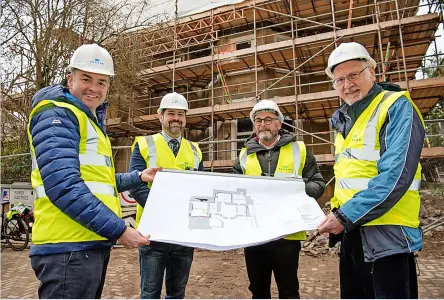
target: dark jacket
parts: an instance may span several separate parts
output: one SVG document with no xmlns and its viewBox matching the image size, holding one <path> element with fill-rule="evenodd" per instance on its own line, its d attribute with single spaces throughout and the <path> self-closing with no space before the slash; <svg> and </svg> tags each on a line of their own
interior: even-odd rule
<svg viewBox="0 0 444 300">
<path fill-rule="evenodd" d="M 259 142 L 255 134 L 246 141 L 245 146 L 247 149 L 247 154 L 256 153 L 260 164 L 263 176 L 273 176 L 277 166 L 281 147 L 286 145 L 296 140 L 296 137 L 289 132 L 281 129 L 280 134 L 281 136 L 279 140 L 273 148 L 269 150 L 262 146 Z M 318 168 L 315 158 L 308 148 L 306 150 L 306 161 L 302 173 L 302 177 L 306 180 L 305 187 L 307 195 L 316 199 L 320 198 L 324 192 L 325 184 L 322 176 Z M 237 158 L 233 167 L 233 173 L 238 174 L 244 174 L 240 165 L 239 158 Z"/>
<path fill-rule="evenodd" d="M 79 147 L 80 137 L 78 119 L 69 109 L 51 106 L 37 113 L 30 121 L 30 132 L 32 136 L 37 162 L 43 182 L 46 193 L 52 203 L 63 212 L 78 223 L 108 240 L 104 241 L 81 242 L 33 245 L 30 251 L 30 255 L 44 255 L 110 247 L 126 230 L 125 222 L 112 211 L 102 202 L 92 194 L 80 176 Z M 74 97 L 62 85 L 55 85 L 44 88 L 37 92 L 33 99 L 32 106 L 34 107 L 43 100 L 51 100 L 69 103 L 80 109 L 105 132 L 103 126 L 106 113 L 106 102 L 96 109 L 97 119 L 92 113 L 82 102 Z M 132 173 L 116 174 L 116 185 L 119 192 L 131 189 L 141 184 L 137 171 Z"/>
</svg>

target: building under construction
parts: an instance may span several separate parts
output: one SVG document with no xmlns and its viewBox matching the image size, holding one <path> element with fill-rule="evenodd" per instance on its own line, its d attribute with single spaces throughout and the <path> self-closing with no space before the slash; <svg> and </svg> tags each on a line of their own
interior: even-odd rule
<svg viewBox="0 0 444 300">
<path fill-rule="evenodd" d="M 417 15 L 421 2 L 417 0 L 389 0 L 385 1 L 367 0 L 249 0 L 236 4 L 213 8 L 204 12 L 175 19 L 161 25 L 131 33 L 125 40 L 127 51 L 120 57 L 131 55 L 136 58 L 139 80 L 132 95 L 127 95 L 129 105 L 117 107 L 110 113 L 107 123 L 107 129 L 110 136 L 114 137 L 113 145 L 129 145 L 132 141 L 128 137 L 159 132 L 160 126 L 156 113 L 162 96 L 173 90 L 182 94 L 188 99 L 190 107 L 187 117 L 186 138 L 201 143 L 206 168 L 219 171 L 226 171 L 231 168 L 243 144 L 243 140 L 252 133 L 253 126 L 248 117 L 249 112 L 258 100 L 271 99 L 278 103 L 286 118 L 284 127 L 298 135 L 315 155 L 324 172 L 329 172 L 333 163 L 333 135 L 329 120 L 340 104 L 330 80 L 324 72 L 329 55 L 340 43 L 354 41 L 363 44 L 377 63 L 376 73 L 378 81 L 391 81 L 410 91 L 413 99 L 423 114 L 427 114 L 444 94 L 444 77 L 437 77 L 421 79 L 420 69 L 426 59 L 426 51 L 435 40 L 435 33 L 442 19 L 442 10 L 435 4 L 435 10 L 423 15 Z M 116 161 L 119 172 L 127 169 L 130 151 L 117 151 Z M 424 148 L 423 158 L 444 154 L 444 148 Z M 437 56 L 438 65 L 442 60 Z"/>
</svg>

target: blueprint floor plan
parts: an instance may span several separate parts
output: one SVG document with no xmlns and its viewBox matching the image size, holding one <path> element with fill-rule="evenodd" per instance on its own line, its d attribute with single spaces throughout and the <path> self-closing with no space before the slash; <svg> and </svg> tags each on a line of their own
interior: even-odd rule
<svg viewBox="0 0 444 300">
<path fill-rule="evenodd" d="M 236 191 L 218 190 L 213 190 L 213 193 L 212 197 L 202 196 L 195 196 L 191 197 L 189 207 L 189 229 L 200 229 L 223 228 L 229 227 L 238 228 L 257 228 L 257 223 L 254 211 L 254 200 L 246 194 L 246 189 L 237 189 Z"/>
<path fill-rule="evenodd" d="M 220 251 L 242 248 L 260 244 L 286 236 L 295 232 L 314 229 L 326 217 L 314 198 L 309 198 L 305 192 L 305 183 L 301 180 L 258 177 L 230 174 L 222 174 L 202 172 L 170 170 L 163 170 L 156 174 L 156 178 L 151 188 L 138 228 L 139 232 L 151 235 L 150 240 L 204 249 Z M 173 181 L 175 188 L 170 188 Z"/>
</svg>

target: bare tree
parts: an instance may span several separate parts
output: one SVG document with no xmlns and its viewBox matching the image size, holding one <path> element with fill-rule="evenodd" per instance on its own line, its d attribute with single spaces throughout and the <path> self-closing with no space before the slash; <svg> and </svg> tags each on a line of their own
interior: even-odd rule
<svg viewBox="0 0 444 300">
<path fill-rule="evenodd" d="M 114 56 L 119 56 L 117 52 L 124 50 L 120 45 L 119 40 L 137 30 L 152 25 L 158 21 L 163 19 L 163 15 L 149 15 L 150 2 L 146 0 L 4 0 L 0 2 L 0 84 L 2 116 L 1 129 L 2 135 L 11 138 L 26 138 L 26 126 L 31 108 L 31 100 L 36 91 L 51 84 L 62 82 L 66 75 L 66 69 L 70 57 L 75 49 L 82 44 L 93 42 L 112 50 Z M 112 83 L 121 86 L 125 85 L 125 81 L 135 82 L 134 74 L 126 70 L 131 67 L 134 71 L 134 65 L 131 61 L 134 57 L 129 56 L 116 62 L 116 68 L 122 73 L 132 74 L 131 77 L 125 76 L 117 76 Z M 24 153 L 29 149 L 22 149 Z"/>
</svg>

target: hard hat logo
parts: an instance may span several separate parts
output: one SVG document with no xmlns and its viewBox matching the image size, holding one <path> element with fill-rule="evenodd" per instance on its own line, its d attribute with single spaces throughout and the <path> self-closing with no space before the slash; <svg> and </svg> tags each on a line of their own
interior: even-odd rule
<svg viewBox="0 0 444 300">
<path fill-rule="evenodd" d="M 90 62 L 90 63 L 95 64 L 104 65 L 104 63 L 98 58 L 95 59 L 91 61 Z"/>
<path fill-rule="evenodd" d="M 342 57 L 343 56 L 347 55 L 349 53 L 347 52 L 341 52 L 343 51 L 339 52 L 336 56 L 336 59 L 338 59 Z"/>
<path fill-rule="evenodd" d="M 70 62 L 69 67 L 92 73 L 114 76 L 114 67 L 113 60 L 111 56 L 107 50 L 101 47 L 96 44 L 85 44 L 76 49 L 71 58 Z"/>
</svg>

